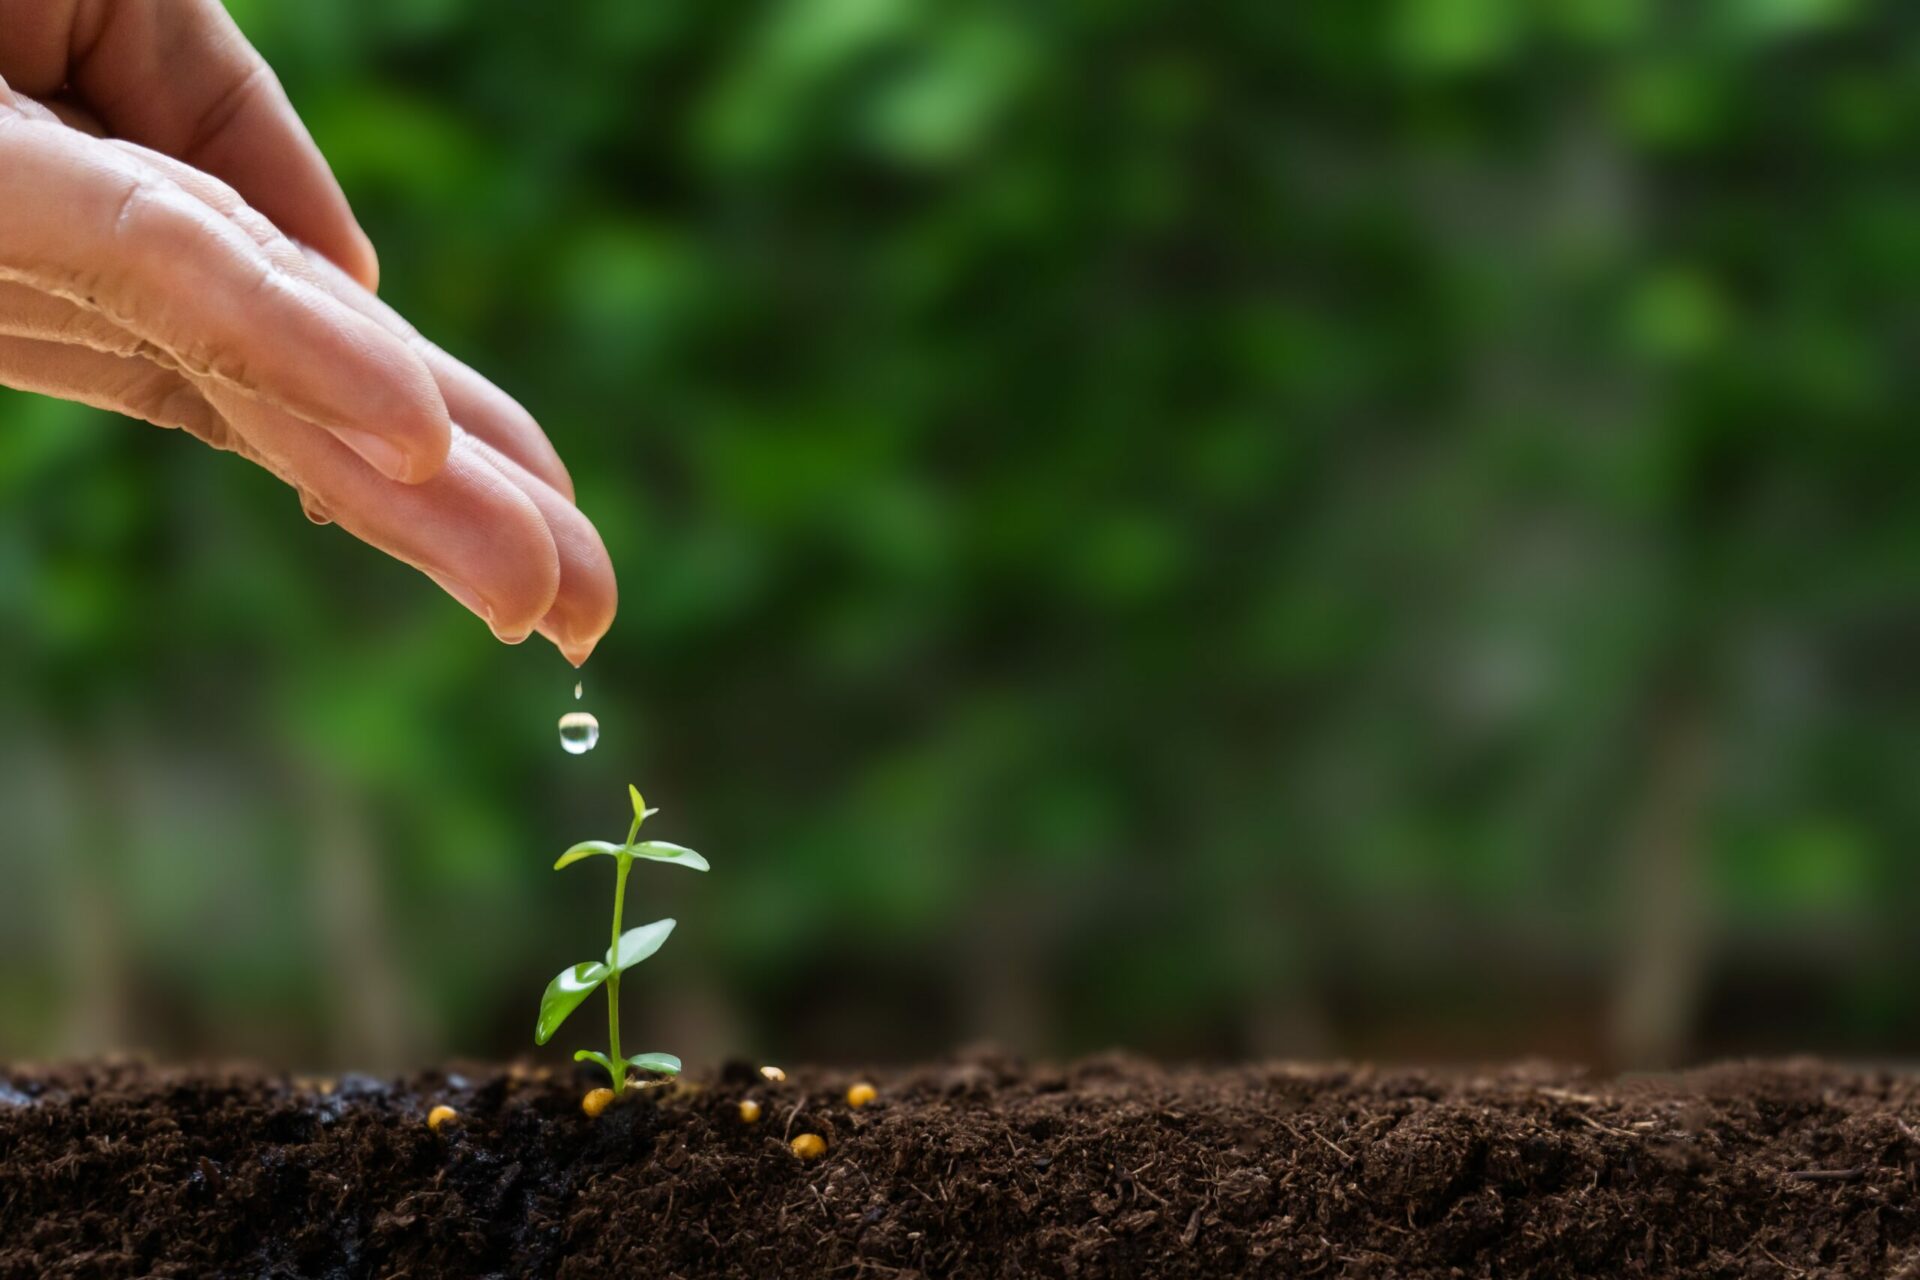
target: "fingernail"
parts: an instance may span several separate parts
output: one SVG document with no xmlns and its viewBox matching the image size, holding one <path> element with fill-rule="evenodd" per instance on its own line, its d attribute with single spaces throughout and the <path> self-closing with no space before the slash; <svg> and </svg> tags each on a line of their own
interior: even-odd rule
<svg viewBox="0 0 1920 1280">
<path fill-rule="evenodd" d="M 405 482 L 410 474 L 410 462 L 406 454 L 396 445 L 386 438 L 361 430 L 335 427 L 333 432 L 340 440 L 381 473 L 389 478 Z"/>
<path fill-rule="evenodd" d="M 354 273 L 360 282 L 369 291 L 377 294 L 380 280 L 380 265 L 377 252 L 369 236 L 356 225 L 354 230 L 364 256 L 360 271 Z"/>
</svg>

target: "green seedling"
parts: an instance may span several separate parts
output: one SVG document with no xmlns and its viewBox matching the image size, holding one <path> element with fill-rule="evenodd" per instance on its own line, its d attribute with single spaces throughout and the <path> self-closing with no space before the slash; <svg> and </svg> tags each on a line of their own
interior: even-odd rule
<svg viewBox="0 0 1920 1280">
<path fill-rule="evenodd" d="M 659 950 L 675 927 L 675 919 L 663 919 L 622 932 L 622 916 L 628 873 L 636 859 L 678 864 L 704 873 L 710 866 L 696 851 L 664 841 L 637 841 L 641 825 L 658 810 L 646 807 L 640 792 L 629 785 L 634 817 L 626 842 L 618 846 L 604 841 L 586 841 L 569 848 L 554 864 L 555 871 L 594 856 L 610 856 L 615 860 L 616 878 L 610 946 L 603 960 L 570 965 L 548 985 L 541 1002 L 536 1029 L 536 1044 L 545 1045 L 570 1014 L 599 986 L 606 986 L 610 1043 L 607 1055 L 584 1049 L 573 1055 L 576 1061 L 594 1061 L 608 1071 L 616 1097 L 626 1091 L 629 1067 L 662 1076 L 678 1074 L 682 1062 L 671 1054 L 652 1052 L 621 1058 L 618 993 L 622 974 Z"/>
</svg>

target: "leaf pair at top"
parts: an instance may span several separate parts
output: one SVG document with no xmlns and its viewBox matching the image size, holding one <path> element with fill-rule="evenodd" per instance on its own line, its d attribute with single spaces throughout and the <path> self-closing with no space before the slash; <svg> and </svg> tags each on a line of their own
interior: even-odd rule
<svg viewBox="0 0 1920 1280">
<path fill-rule="evenodd" d="M 556 871 L 591 856 L 600 855 L 619 857 L 624 856 L 678 864 L 703 873 L 711 868 L 702 855 L 681 845 L 663 841 L 638 841 L 619 845 L 605 841 L 586 841 L 574 845 L 561 855 L 554 865 Z M 637 788 L 630 784 L 629 790 L 635 816 L 635 833 L 646 818 L 658 812 L 656 808 L 648 808 Z"/>
<path fill-rule="evenodd" d="M 621 856 L 680 864 L 698 871 L 706 871 L 711 868 L 702 855 L 686 847 L 663 841 L 641 841 L 628 845 L 618 845 L 605 841 L 585 841 L 571 847 L 555 862 L 554 869 L 558 870 L 594 855 Z"/>
</svg>

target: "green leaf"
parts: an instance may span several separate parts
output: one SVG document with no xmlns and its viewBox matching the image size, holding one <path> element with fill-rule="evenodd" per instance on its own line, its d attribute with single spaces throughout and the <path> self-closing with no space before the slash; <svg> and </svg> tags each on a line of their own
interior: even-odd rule
<svg viewBox="0 0 1920 1280">
<path fill-rule="evenodd" d="M 613 971 L 607 964 L 598 962 L 583 962 L 566 968 L 550 982 L 542 998 L 536 1029 L 536 1044 L 544 1045 L 577 1006 L 606 980 Z"/>
<path fill-rule="evenodd" d="M 585 841 L 570 847 L 554 864 L 553 870 L 562 869 L 589 856 L 602 855 L 617 856 L 624 847 L 605 841 Z"/>
<path fill-rule="evenodd" d="M 628 1064 L 639 1069 L 665 1075 L 676 1075 L 683 1069 L 680 1058 L 670 1054 L 654 1052 L 633 1055 L 626 1060 Z"/>
<path fill-rule="evenodd" d="M 629 930 L 622 934 L 617 949 L 617 964 L 614 951 L 609 952 L 603 967 L 611 966 L 607 972 L 623 972 L 646 959 L 661 948 L 677 922 L 669 917 Z"/>
<path fill-rule="evenodd" d="M 611 1059 L 606 1055 L 590 1050 L 579 1050 L 572 1056 L 576 1062 L 591 1061 L 600 1065 L 608 1074 L 610 1078 L 617 1079 L 618 1075 Z"/>
<path fill-rule="evenodd" d="M 702 873 L 710 869 L 709 864 L 703 856 L 693 850 L 677 844 L 663 841 L 642 841 L 631 846 L 631 851 L 635 857 L 680 864 Z"/>
<path fill-rule="evenodd" d="M 646 818 L 658 812 L 658 808 L 647 808 L 641 794 L 634 785 L 629 784 L 630 797 L 637 822 L 644 822 Z"/>
</svg>

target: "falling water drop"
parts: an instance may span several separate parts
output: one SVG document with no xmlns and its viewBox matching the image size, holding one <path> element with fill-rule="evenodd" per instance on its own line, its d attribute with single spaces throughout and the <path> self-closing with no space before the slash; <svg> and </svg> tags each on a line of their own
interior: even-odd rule
<svg viewBox="0 0 1920 1280">
<path fill-rule="evenodd" d="M 576 700 L 581 700 L 583 693 L 583 682 L 577 681 L 573 691 L 573 695 Z"/>
<path fill-rule="evenodd" d="M 597 743 L 600 729 L 598 720 L 591 713 L 576 711 L 567 713 L 560 718 L 558 725 L 561 745 L 570 754 L 579 755 L 592 750 Z"/>
</svg>

